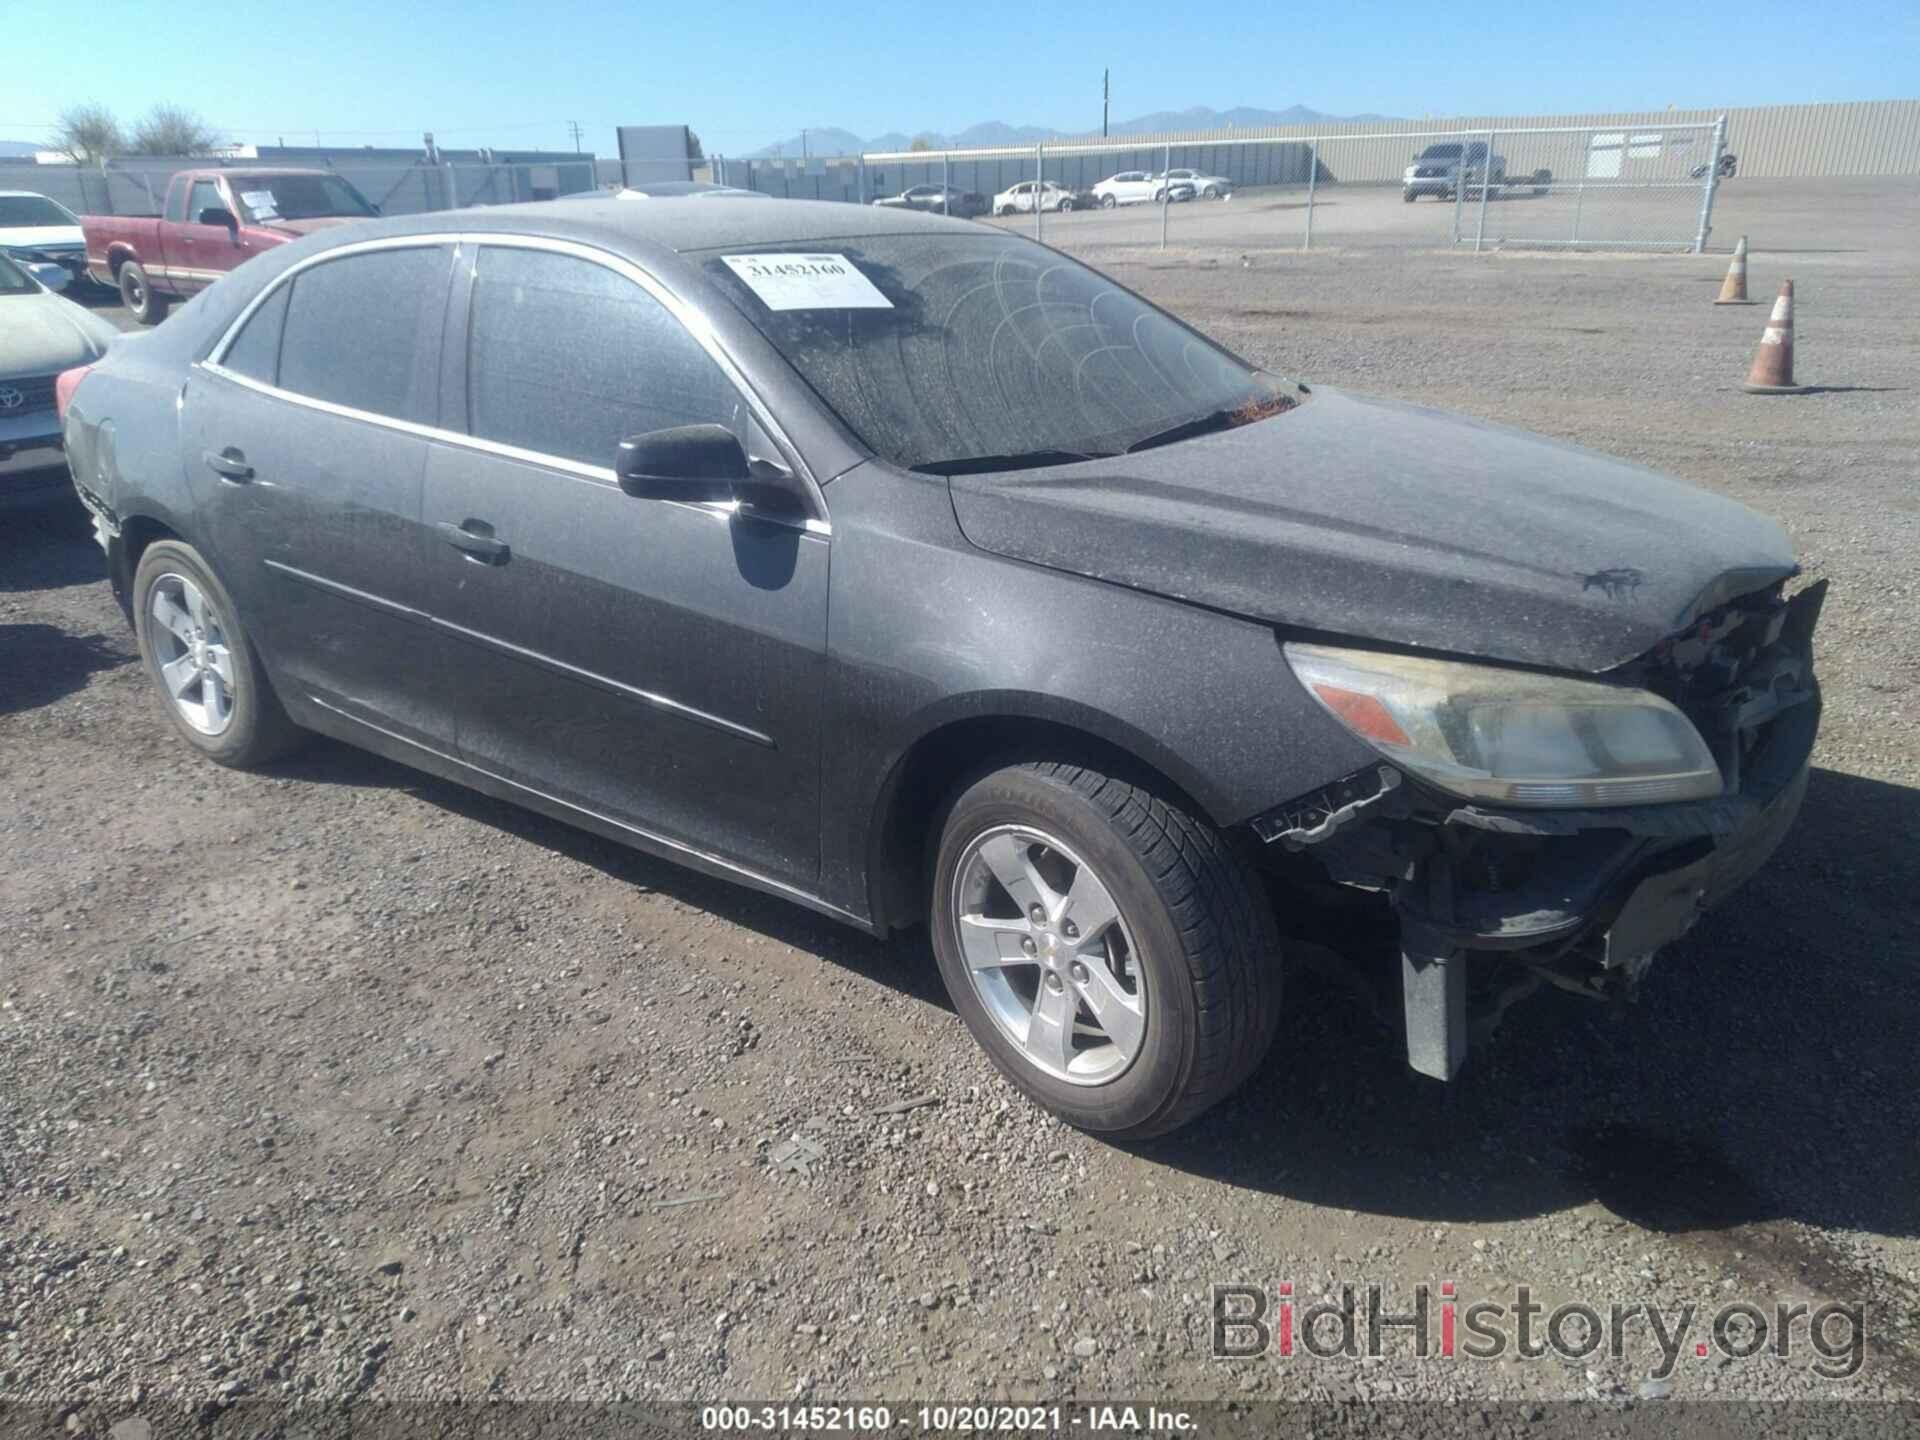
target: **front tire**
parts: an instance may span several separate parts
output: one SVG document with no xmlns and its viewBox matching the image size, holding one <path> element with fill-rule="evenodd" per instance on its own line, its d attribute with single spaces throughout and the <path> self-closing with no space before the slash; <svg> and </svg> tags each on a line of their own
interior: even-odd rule
<svg viewBox="0 0 1920 1440">
<path fill-rule="evenodd" d="M 1189 1122 L 1237 1088 L 1265 1056 L 1277 1024 L 1280 988 L 1275 920 L 1244 862 L 1214 827 L 1148 786 L 1073 763 L 1039 762 L 993 770 L 957 792 L 942 817 L 930 896 L 934 952 L 957 1011 L 999 1070 L 1029 1097 L 1079 1129 L 1136 1139 L 1164 1133 Z"/>
<path fill-rule="evenodd" d="M 1101 208 L 1110 210 L 1116 208 L 1118 204 L 1117 197 L 1112 194 L 1107 194 L 1101 198 L 1100 202 Z"/>
<path fill-rule="evenodd" d="M 147 547 L 137 568 L 133 589 L 135 627 L 140 653 L 175 730 L 192 746 L 217 764 L 249 769 L 288 752 L 304 738 L 280 704 L 227 590 L 195 548 L 176 540 L 158 540 Z"/>
<path fill-rule="evenodd" d="M 154 292 L 149 278 L 138 262 L 129 260 L 123 263 L 117 276 L 118 286 L 123 304 L 137 322 L 144 326 L 158 325 L 164 318 L 169 308 L 169 297 Z"/>
</svg>

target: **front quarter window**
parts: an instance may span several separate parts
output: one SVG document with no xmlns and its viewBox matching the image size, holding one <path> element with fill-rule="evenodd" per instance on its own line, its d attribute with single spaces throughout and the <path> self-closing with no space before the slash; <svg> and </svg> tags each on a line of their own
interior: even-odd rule
<svg viewBox="0 0 1920 1440">
<path fill-rule="evenodd" d="M 744 425 L 744 402 L 712 358 L 660 301 L 625 276 L 584 258 L 510 246 L 482 245 L 475 264 L 467 369 L 471 431 L 480 438 L 596 467 L 611 466 L 621 439 L 655 430 L 702 423 L 720 424 L 739 433 Z"/>
</svg>

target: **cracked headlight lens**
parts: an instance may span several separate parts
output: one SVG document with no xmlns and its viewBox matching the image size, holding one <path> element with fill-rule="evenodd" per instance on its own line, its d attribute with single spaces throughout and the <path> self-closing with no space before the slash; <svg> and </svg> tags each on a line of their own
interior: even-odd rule
<svg viewBox="0 0 1920 1440">
<path fill-rule="evenodd" d="M 1312 696 L 1344 726 L 1412 774 L 1451 794 L 1510 806 L 1569 807 L 1633 805 L 1712 797 L 1722 793 L 1723 779 L 1710 751 L 1688 718 L 1667 700 L 1641 689 L 1509 669 L 1310 644 L 1287 643 L 1283 648 L 1291 667 Z"/>
</svg>

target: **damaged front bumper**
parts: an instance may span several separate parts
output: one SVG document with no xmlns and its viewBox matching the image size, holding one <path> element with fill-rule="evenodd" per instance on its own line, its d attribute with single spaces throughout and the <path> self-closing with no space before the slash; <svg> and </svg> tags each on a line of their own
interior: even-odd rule
<svg viewBox="0 0 1920 1440">
<path fill-rule="evenodd" d="M 1811 636 L 1825 592 L 1824 581 L 1785 601 L 1727 611 L 1645 661 L 1643 679 L 1668 683 L 1716 753 L 1728 790 L 1714 799 L 1613 809 L 1558 810 L 1497 808 L 1444 797 L 1383 764 L 1257 819 L 1253 827 L 1273 848 L 1317 865 L 1326 879 L 1386 896 L 1399 922 L 1401 1001 L 1410 1067 L 1443 1080 L 1458 1072 L 1473 1037 L 1488 1032 L 1513 1001 L 1546 983 L 1596 998 L 1630 998 L 1653 958 L 1764 864 L 1790 829 L 1804 796 L 1821 707 L 1811 662 Z"/>
</svg>

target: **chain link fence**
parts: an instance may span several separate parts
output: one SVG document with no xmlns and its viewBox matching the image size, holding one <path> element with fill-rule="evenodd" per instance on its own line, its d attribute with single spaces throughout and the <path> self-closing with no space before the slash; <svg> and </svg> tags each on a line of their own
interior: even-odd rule
<svg viewBox="0 0 1920 1440">
<path fill-rule="evenodd" d="M 1437 248 L 1453 246 L 1698 251 L 1705 247 L 1725 142 L 1725 120 L 1639 127 L 1455 131 L 1217 142 L 1044 144 L 1022 149 L 869 153 L 860 157 L 852 198 L 985 216 L 994 223 L 1017 226 L 1059 248 Z"/>
</svg>

